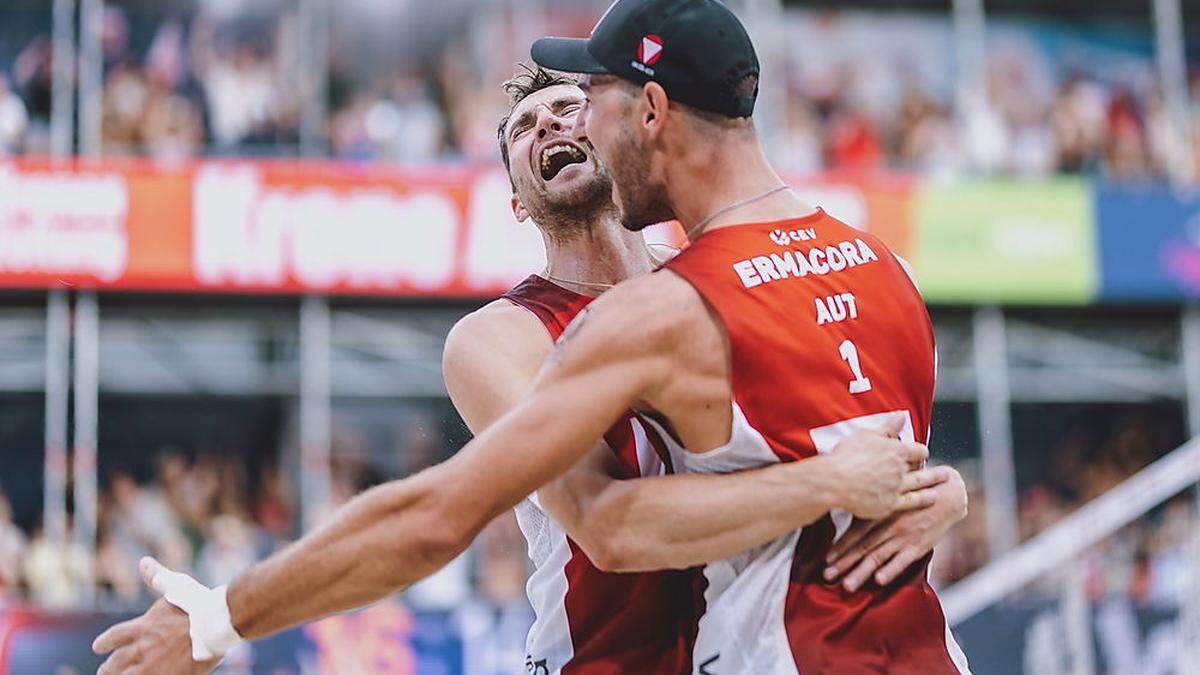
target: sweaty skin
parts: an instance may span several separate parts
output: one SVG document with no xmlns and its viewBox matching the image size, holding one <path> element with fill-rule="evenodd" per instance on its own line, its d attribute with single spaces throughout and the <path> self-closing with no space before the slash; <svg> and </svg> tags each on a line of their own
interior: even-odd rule
<svg viewBox="0 0 1200 675">
<path fill-rule="evenodd" d="M 647 484 L 669 489 L 669 481 L 704 481 L 700 494 L 736 501 L 738 481 L 761 481 L 820 514 L 839 507 L 866 519 L 879 519 L 915 505 L 911 490 L 948 477 L 934 506 L 920 510 L 924 530 L 900 515 L 885 521 L 856 542 L 894 545 L 904 552 L 926 542 L 930 523 L 952 522 L 960 516 L 953 475 L 940 470 L 910 471 L 928 452 L 921 446 L 861 438 L 857 449 L 734 476 L 691 476 L 614 482 L 607 474 L 598 439 L 629 408 L 649 409 L 667 421 L 688 449 L 701 452 L 725 444 L 731 432 L 728 341 L 722 327 L 689 284 L 668 271 L 627 280 L 592 303 L 553 349 L 539 324 L 540 346 L 526 354 L 503 354 L 476 364 L 464 360 L 448 378 L 493 387 L 479 402 L 465 402 L 458 384 L 465 417 L 480 434 L 452 459 L 413 476 L 376 487 L 352 500 L 312 533 L 238 577 L 227 591 L 233 625 L 245 639 L 259 638 L 300 623 L 374 602 L 436 571 L 465 549 L 484 525 L 534 491 L 567 474 L 540 493 L 555 503 L 552 513 L 609 567 L 636 569 L 698 562 L 742 545 L 737 508 L 724 509 L 707 533 L 685 528 L 690 521 L 679 519 L 680 532 L 643 533 L 650 544 L 631 539 L 595 543 L 616 531 L 667 518 L 624 519 L 606 504 L 674 514 L 703 508 L 685 489 L 676 503 L 657 502 Z M 214 664 L 193 664 L 187 656 L 187 617 L 161 600 L 143 616 L 110 629 L 94 643 L 97 653 L 113 653 L 101 672 L 206 672 Z M 774 526 L 786 531 L 810 516 L 788 512 L 789 524 L 765 516 L 780 498 L 769 504 L 750 502 L 756 513 L 754 539 L 769 540 Z M 571 108 L 545 104 L 534 138 L 550 132 L 581 137 L 579 128 L 562 124 Z M 530 317 L 523 328 L 515 328 L 506 340 L 485 345 L 494 350 L 528 339 L 539 345 Z M 514 166 L 532 167 L 534 147 L 513 141 Z M 787 217 L 797 208 L 750 209 L 748 219 Z M 869 549 L 855 559 L 859 566 L 885 563 L 888 558 Z M 505 374 L 483 381 L 477 374 L 491 367 Z M 479 344 L 466 326 L 459 333 L 466 345 Z M 582 169 L 569 166 L 563 178 L 577 176 Z M 703 208 L 692 205 L 683 210 L 686 218 Z M 560 276 L 579 280 L 582 276 L 559 270 Z"/>
</svg>

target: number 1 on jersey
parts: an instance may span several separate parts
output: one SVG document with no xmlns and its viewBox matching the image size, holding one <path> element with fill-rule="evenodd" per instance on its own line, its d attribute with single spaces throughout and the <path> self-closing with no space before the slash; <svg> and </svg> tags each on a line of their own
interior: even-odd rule
<svg viewBox="0 0 1200 675">
<path fill-rule="evenodd" d="M 864 376 L 861 370 L 857 348 L 851 340 L 846 340 L 839 346 L 839 352 L 842 359 L 846 361 L 855 378 L 849 384 L 849 392 L 852 394 L 860 394 L 871 390 L 872 386 L 870 380 Z"/>
</svg>

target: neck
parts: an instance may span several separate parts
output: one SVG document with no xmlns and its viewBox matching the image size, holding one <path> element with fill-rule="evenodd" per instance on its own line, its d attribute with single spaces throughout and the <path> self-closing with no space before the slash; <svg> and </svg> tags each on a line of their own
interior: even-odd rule
<svg viewBox="0 0 1200 675">
<path fill-rule="evenodd" d="M 614 213 L 606 212 L 583 228 L 565 236 L 560 233 L 551 236 L 543 229 L 547 258 L 546 275 L 556 277 L 552 281 L 584 295 L 596 296 L 603 292 L 605 286 L 615 285 L 626 279 L 652 271 L 656 265 L 641 233 L 628 231 L 619 222 Z"/>
<path fill-rule="evenodd" d="M 770 165 L 756 137 L 752 134 L 739 134 L 734 137 L 713 141 L 684 144 L 668 166 L 667 195 L 674 212 L 686 231 L 694 238 L 713 229 L 740 223 L 780 220 L 808 215 L 814 212 L 815 208 L 796 197 L 791 191 L 785 190 L 721 214 L 706 222 L 712 215 L 734 204 L 760 196 L 785 183 Z M 692 229 L 702 223 L 703 227 L 693 233 Z M 713 161 L 712 157 L 720 157 L 720 161 Z"/>
</svg>

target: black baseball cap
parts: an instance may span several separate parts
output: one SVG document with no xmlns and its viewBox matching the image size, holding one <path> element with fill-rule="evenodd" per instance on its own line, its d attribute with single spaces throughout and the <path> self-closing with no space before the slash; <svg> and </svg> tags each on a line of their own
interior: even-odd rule
<svg viewBox="0 0 1200 675">
<path fill-rule="evenodd" d="M 540 66 L 565 72 L 593 74 L 610 74 L 639 84 L 654 81 L 662 85 L 670 98 L 698 109 L 721 114 L 733 118 L 747 117 L 752 114 L 758 91 L 759 62 L 753 45 L 742 23 L 724 4 L 715 0 L 617 0 L 606 12 L 587 39 L 546 37 L 534 41 L 530 56 Z M 746 91 L 746 78 L 752 76 L 752 91 Z"/>
</svg>

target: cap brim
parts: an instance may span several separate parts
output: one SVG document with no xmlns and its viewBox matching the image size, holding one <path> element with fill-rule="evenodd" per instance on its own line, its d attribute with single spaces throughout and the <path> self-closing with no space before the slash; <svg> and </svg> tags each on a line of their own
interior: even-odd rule
<svg viewBox="0 0 1200 675">
<path fill-rule="evenodd" d="M 531 57 L 535 63 L 545 68 L 570 73 L 593 74 L 606 74 L 611 72 L 596 60 L 587 49 L 588 40 L 580 38 L 543 37 L 535 41 L 531 48 Z"/>
</svg>

